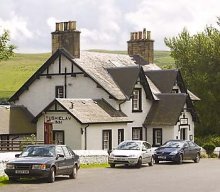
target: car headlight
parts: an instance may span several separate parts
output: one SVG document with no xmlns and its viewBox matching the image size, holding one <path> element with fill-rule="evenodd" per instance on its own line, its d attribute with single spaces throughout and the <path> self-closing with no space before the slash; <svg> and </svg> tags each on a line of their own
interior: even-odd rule
<svg viewBox="0 0 220 192">
<path fill-rule="evenodd" d="M 175 155 L 179 152 L 176 150 L 172 152 L 171 151 L 170 155 Z"/>
<path fill-rule="evenodd" d="M 111 153 L 110 156 L 111 157 L 115 157 L 115 155 Z"/>
<path fill-rule="evenodd" d="M 132 154 L 127 157 L 136 157 L 136 155 Z"/>
<path fill-rule="evenodd" d="M 6 164 L 6 168 L 9 169 L 15 169 L 15 168 L 14 164 Z"/>
<path fill-rule="evenodd" d="M 46 165 L 44 164 L 35 164 L 37 165 L 32 165 L 32 169 L 38 169 L 45 170 L 46 169 Z"/>
</svg>

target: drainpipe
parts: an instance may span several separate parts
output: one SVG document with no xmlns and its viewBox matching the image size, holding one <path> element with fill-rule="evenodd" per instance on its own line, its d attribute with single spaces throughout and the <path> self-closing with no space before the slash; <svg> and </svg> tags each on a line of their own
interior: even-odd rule
<svg viewBox="0 0 220 192">
<path fill-rule="evenodd" d="M 123 100 L 120 104 L 119 102 L 119 111 L 121 111 L 121 105 L 127 101 L 127 99 Z"/>
<path fill-rule="evenodd" d="M 86 125 L 84 129 L 85 131 L 85 150 L 87 150 L 87 127 L 89 127 L 89 123 L 88 125 Z"/>
</svg>

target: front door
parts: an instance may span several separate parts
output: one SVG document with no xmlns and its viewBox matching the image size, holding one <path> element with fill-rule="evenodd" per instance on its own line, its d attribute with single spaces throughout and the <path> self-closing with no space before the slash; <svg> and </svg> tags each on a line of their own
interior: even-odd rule
<svg viewBox="0 0 220 192">
<path fill-rule="evenodd" d="M 110 130 L 103 130 L 103 139 L 102 143 L 103 141 L 103 147 L 102 145 L 103 150 L 111 150 L 112 148 L 112 131 Z"/>
<path fill-rule="evenodd" d="M 181 128 L 180 135 L 180 139 L 183 140 L 187 140 L 187 129 L 185 128 Z"/>
<path fill-rule="evenodd" d="M 44 125 L 44 143 L 47 144 L 52 144 L 53 142 L 53 128 L 52 123 L 49 123 L 45 122 Z"/>
</svg>

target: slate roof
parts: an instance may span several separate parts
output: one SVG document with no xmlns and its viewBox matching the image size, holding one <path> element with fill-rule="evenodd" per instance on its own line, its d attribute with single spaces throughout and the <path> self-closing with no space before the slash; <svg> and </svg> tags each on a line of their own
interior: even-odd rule
<svg viewBox="0 0 220 192">
<path fill-rule="evenodd" d="M 0 134 L 25 134 L 34 133 L 36 132 L 35 125 L 31 123 L 31 121 L 33 118 L 33 117 L 28 110 L 24 106 L 16 105 L 0 105 L 0 123 L 1 121 L 0 130 Z"/>
<path fill-rule="evenodd" d="M 177 75 L 178 71 L 176 70 L 152 70 L 150 71 L 146 71 L 145 73 L 151 80 L 162 93 L 171 93 L 172 90 L 177 78 Z"/>
<path fill-rule="evenodd" d="M 149 125 L 158 126 L 156 125 L 172 126 L 176 124 L 183 108 L 185 103 L 186 103 L 187 94 L 156 94 L 156 95 L 159 99 L 159 101 L 154 101 L 148 114 L 144 124 Z"/>
<path fill-rule="evenodd" d="M 82 124 L 86 124 L 111 123 L 125 123 L 132 122 L 132 120 L 127 117 L 123 112 L 116 110 L 111 106 L 103 99 L 94 100 L 90 99 L 72 99 L 60 98 L 56 98 L 55 100 L 44 109 L 44 111 L 49 111 L 49 108 L 56 103 L 60 104 L 61 108 L 62 107 L 72 116 L 79 122 Z M 42 112 L 35 117 L 34 121 L 35 121 L 41 116 Z"/>
</svg>

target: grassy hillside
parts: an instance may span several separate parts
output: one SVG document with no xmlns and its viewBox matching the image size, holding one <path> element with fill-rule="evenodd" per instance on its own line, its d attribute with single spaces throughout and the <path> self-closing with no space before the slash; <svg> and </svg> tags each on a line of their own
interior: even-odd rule
<svg viewBox="0 0 220 192">
<path fill-rule="evenodd" d="M 49 53 L 44 53 L 42 54 L 15 54 L 15 56 L 9 60 L 0 62 L 0 99 L 7 99 L 11 96 L 12 96 L 14 92 L 18 90 L 35 71 L 49 58 L 51 54 Z M 169 51 L 155 51 L 154 59 L 156 64 L 161 67 L 169 65 L 171 65 L 175 62 L 173 60 L 169 55 Z M 91 50 L 89 51 L 99 52 L 112 53 L 123 54 L 127 54 L 127 51 L 117 51 L 97 50 Z"/>
</svg>

